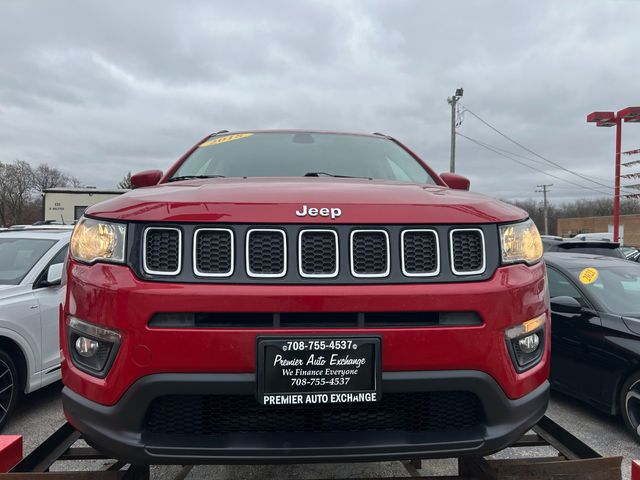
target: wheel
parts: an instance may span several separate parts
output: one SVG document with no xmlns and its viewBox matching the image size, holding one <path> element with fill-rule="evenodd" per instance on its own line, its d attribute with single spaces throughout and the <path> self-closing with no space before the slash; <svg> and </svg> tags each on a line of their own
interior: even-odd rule
<svg viewBox="0 0 640 480">
<path fill-rule="evenodd" d="M 16 366 L 13 360 L 4 350 L 0 349 L 0 429 L 2 429 L 12 414 L 14 409 L 19 391 L 19 379 Z"/>
<path fill-rule="evenodd" d="M 627 427 L 632 433 L 636 441 L 640 442 L 640 372 L 630 376 L 623 386 L 621 393 L 621 410 L 624 421 Z"/>
</svg>

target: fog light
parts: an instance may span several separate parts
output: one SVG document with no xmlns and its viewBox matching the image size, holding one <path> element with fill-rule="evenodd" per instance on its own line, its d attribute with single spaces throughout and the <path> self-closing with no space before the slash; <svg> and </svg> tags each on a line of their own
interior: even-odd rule
<svg viewBox="0 0 640 480">
<path fill-rule="evenodd" d="M 534 333 L 534 334 L 518 339 L 518 344 L 519 348 L 523 353 L 528 354 L 532 353 L 538 348 L 540 343 L 540 339 L 538 335 Z"/>
<path fill-rule="evenodd" d="M 74 317 L 68 317 L 68 345 L 71 359 L 75 367 L 83 371 L 99 378 L 104 378 L 109 371 L 117 353 L 121 340 L 121 336 L 119 332 L 86 322 Z"/>
<path fill-rule="evenodd" d="M 506 344 L 515 368 L 517 372 L 522 372 L 536 365 L 541 359 L 544 352 L 544 338 L 546 318 L 546 313 L 515 326 L 506 329 Z"/>
<path fill-rule="evenodd" d="M 99 343 L 95 340 L 90 339 L 82 336 L 77 338 L 75 345 L 76 352 L 83 357 L 93 357 L 97 352 L 99 347 Z"/>
</svg>

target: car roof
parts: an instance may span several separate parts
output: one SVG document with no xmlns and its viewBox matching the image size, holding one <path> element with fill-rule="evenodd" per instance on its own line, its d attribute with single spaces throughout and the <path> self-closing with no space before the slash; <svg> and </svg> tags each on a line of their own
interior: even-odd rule
<svg viewBox="0 0 640 480">
<path fill-rule="evenodd" d="M 27 228 L 25 229 L 5 230 L 0 232 L 0 239 L 5 238 L 17 238 L 40 239 L 46 239 L 59 240 L 71 237 L 72 229 L 66 228 L 53 229 L 53 228 L 40 229 L 36 228 Z"/>
<path fill-rule="evenodd" d="M 391 136 L 381 133 L 369 133 L 359 132 L 337 131 L 314 129 L 255 129 L 253 130 L 247 130 L 221 131 L 212 133 L 210 136 L 223 136 L 247 133 L 275 133 L 294 134 L 298 133 L 321 134 L 356 136 L 391 139 Z"/>
<path fill-rule="evenodd" d="M 609 248 L 614 249 L 620 247 L 620 243 L 604 240 L 575 240 L 571 239 L 567 240 L 547 239 L 543 238 L 543 243 L 560 247 L 561 248 L 578 248 L 582 247 L 589 248 L 597 247 L 602 248 Z"/>
<path fill-rule="evenodd" d="M 586 265 L 593 266 L 599 266 L 603 267 L 607 266 L 624 265 L 629 265 L 631 262 L 623 258 L 600 255 L 582 253 L 556 252 L 546 252 L 544 255 L 544 260 L 549 264 L 563 268 L 581 267 Z"/>
</svg>

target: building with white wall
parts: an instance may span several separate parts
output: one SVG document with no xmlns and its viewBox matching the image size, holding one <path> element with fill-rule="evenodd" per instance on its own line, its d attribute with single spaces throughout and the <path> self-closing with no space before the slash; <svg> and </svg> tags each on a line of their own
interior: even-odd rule
<svg viewBox="0 0 640 480">
<path fill-rule="evenodd" d="M 66 224 L 71 224 L 81 216 L 86 208 L 102 201 L 110 199 L 127 192 L 129 190 L 118 189 L 106 190 L 90 188 L 52 188 L 44 191 L 43 208 L 43 216 L 45 221 L 61 221 Z"/>
</svg>

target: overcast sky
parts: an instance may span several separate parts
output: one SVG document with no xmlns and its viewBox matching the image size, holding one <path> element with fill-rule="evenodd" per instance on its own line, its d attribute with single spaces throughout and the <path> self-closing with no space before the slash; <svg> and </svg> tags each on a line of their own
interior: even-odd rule
<svg viewBox="0 0 640 480">
<path fill-rule="evenodd" d="M 72 174 L 88 185 L 111 188 L 130 170 L 167 169 L 183 152 L 207 133 L 223 129 L 310 128 L 389 133 L 409 145 L 439 172 L 449 167 L 450 109 L 445 99 L 459 87 L 464 87 L 464 105 L 497 128 L 548 159 L 612 186 L 615 130 L 586 124 L 585 115 L 594 110 L 615 110 L 640 103 L 640 29 L 640 1 L 486 1 L 468 2 L 398 1 L 320 1 L 148 2 L 19 1 L 0 2 L 0 161 L 26 160 L 34 164 L 46 162 Z M 581 188 L 526 168 L 458 137 L 457 172 L 471 177 L 473 190 L 504 198 L 533 197 L 536 184 L 553 183 L 551 201 L 608 194 L 611 190 L 565 173 L 509 143 L 467 112 L 459 133 L 535 160 L 518 160 L 603 193 Z M 640 124 L 625 124 L 623 150 L 640 147 Z"/>
</svg>

